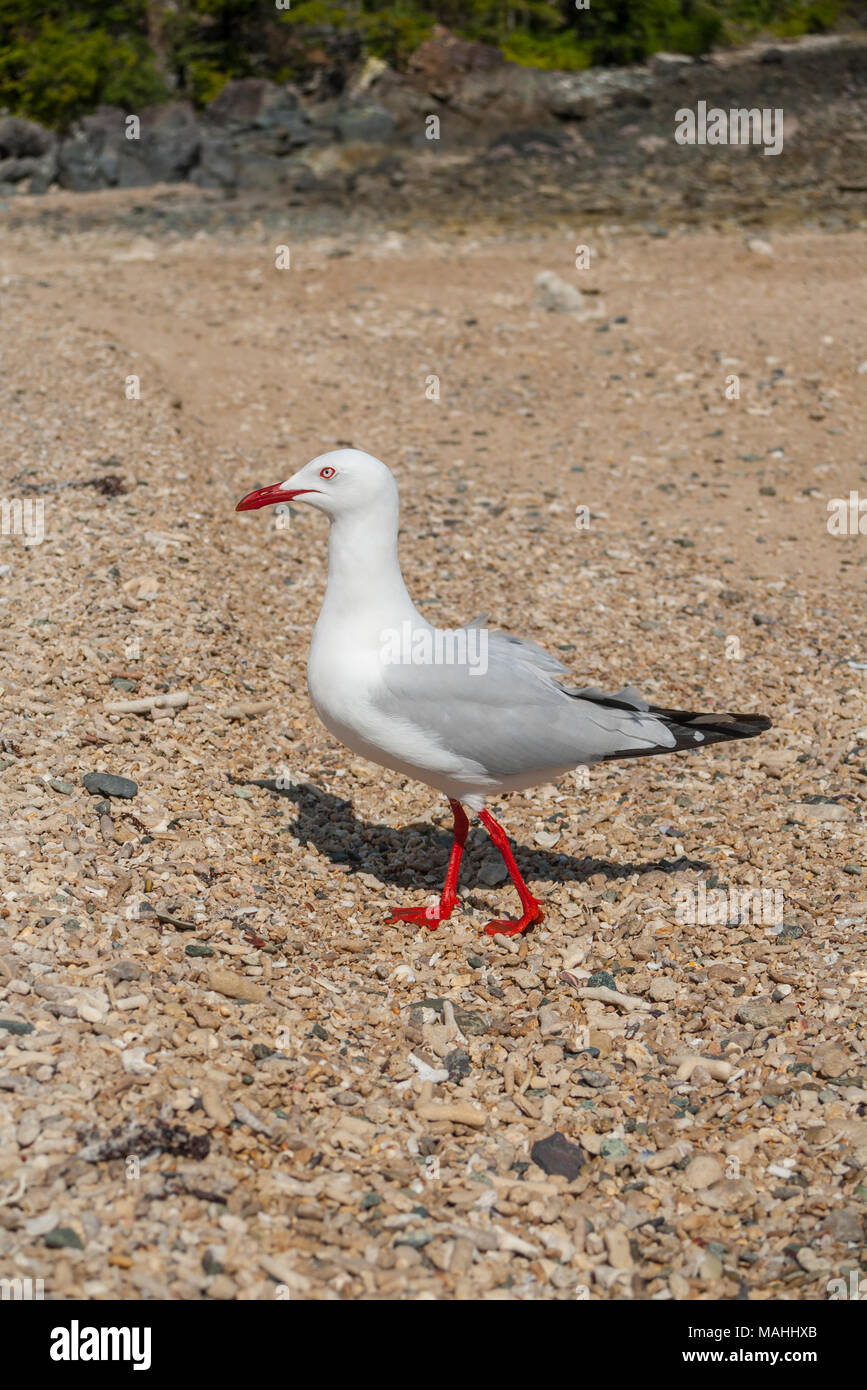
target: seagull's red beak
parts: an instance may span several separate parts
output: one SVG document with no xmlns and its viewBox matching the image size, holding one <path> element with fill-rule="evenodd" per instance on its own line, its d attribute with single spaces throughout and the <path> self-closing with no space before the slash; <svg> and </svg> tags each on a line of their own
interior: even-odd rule
<svg viewBox="0 0 867 1390">
<path fill-rule="evenodd" d="M 237 503 L 235 510 L 240 511 L 256 509 L 271 505 L 290 501 L 303 493 L 315 492 L 319 489 L 302 488 L 298 489 L 286 489 L 279 483 L 251 491 Z"/>
</svg>

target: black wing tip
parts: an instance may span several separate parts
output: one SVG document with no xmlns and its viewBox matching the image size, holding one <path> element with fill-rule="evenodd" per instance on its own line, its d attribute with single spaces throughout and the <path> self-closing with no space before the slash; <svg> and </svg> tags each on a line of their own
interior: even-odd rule
<svg viewBox="0 0 867 1390">
<path fill-rule="evenodd" d="M 771 719 L 766 715 L 725 712 L 682 715 L 674 718 L 670 713 L 659 711 L 676 739 L 675 752 L 687 748 L 697 748 L 718 742 L 758 737 L 772 727 Z"/>
<path fill-rule="evenodd" d="M 687 722 L 687 727 L 712 730 L 718 732 L 724 737 L 740 738 L 757 736 L 773 727 L 771 719 L 767 715 L 726 712 L 722 714 L 697 715 Z"/>
<path fill-rule="evenodd" d="M 774 726 L 767 715 L 724 712 L 720 713 L 703 713 L 669 710 L 651 706 L 646 712 L 664 721 L 675 738 L 675 746 L 664 744 L 653 747 L 620 751 L 605 755 L 603 761 L 629 757 L 657 755 L 682 751 L 696 751 L 719 742 L 756 737 Z"/>
</svg>

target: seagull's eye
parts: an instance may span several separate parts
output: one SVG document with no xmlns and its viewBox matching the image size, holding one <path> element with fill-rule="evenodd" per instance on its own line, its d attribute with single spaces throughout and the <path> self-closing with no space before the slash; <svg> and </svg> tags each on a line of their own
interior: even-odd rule
<svg viewBox="0 0 867 1390">
<path fill-rule="evenodd" d="M 331 479 L 335 474 L 336 470 L 332 467 L 327 466 L 320 470 L 320 477 L 324 479 Z"/>
</svg>

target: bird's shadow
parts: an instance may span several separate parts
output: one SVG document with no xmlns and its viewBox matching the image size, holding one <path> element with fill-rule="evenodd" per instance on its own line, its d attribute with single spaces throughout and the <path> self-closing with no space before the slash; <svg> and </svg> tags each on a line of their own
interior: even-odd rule
<svg viewBox="0 0 867 1390">
<path fill-rule="evenodd" d="M 363 820 L 355 815 L 351 802 L 306 782 L 278 787 L 275 779 L 229 779 L 236 785 L 256 786 L 270 792 L 278 802 L 292 802 L 296 809 L 296 820 L 283 828 L 303 844 L 310 844 L 334 864 L 345 866 L 348 872 L 365 872 L 381 882 L 404 888 L 441 887 L 452 841 L 452 834 L 426 821 L 409 823 L 399 828 Z M 606 880 L 626 879 L 632 875 L 659 872 L 672 875 L 688 870 L 699 872 L 712 870 L 710 864 L 684 856 L 674 859 L 616 862 L 591 856 L 579 858 L 514 844 L 515 857 L 522 875 L 531 880 L 583 882 L 600 872 Z M 482 827 L 472 824 L 461 871 L 465 888 L 482 887 L 476 875 L 482 861 L 497 853 Z M 422 845 L 407 846 L 411 837 L 422 840 Z"/>
</svg>

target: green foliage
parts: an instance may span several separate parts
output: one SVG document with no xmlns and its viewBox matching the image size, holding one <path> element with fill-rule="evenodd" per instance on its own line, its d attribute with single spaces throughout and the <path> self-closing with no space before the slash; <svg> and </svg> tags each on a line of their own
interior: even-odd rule
<svg viewBox="0 0 867 1390">
<path fill-rule="evenodd" d="M 787 36 L 826 31 L 855 10 L 862 0 L 625 0 L 591 0 L 587 9 L 577 9 L 575 0 L 288 0 L 289 8 L 280 8 L 271 0 L 0 0 L 0 106 L 60 128 L 102 102 L 134 110 L 172 95 L 188 97 L 201 106 L 213 99 L 228 79 L 259 75 L 280 81 L 303 79 L 317 70 L 344 68 L 365 54 L 375 54 L 400 69 L 438 23 L 464 38 L 496 45 L 510 61 L 550 69 L 640 61 L 662 49 L 698 55 L 720 42 L 740 41 L 759 33 Z"/>
<path fill-rule="evenodd" d="M 77 117 L 106 102 L 134 110 L 163 99 L 167 90 L 157 71 L 154 57 L 141 35 L 117 37 L 107 28 L 90 28 L 84 18 L 77 15 L 45 16 L 6 42 L 6 13 L 0 13 L 0 103 L 16 113 L 64 129 Z"/>
<path fill-rule="evenodd" d="M 593 63 L 608 64 L 637 62 L 657 51 L 668 50 L 697 55 L 707 51 L 721 35 L 723 24 L 718 5 L 715 9 L 701 0 L 594 0 L 589 9 L 575 12 L 573 23 L 587 46 Z"/>
<path fill-rule="evenodd" d="M 328 31 L 345 36 L 356 35 L 365 51 L 398 67 L 403 66 L 409 56 L 428 36 L 435 19 L 421 3 L 376 3 L 369 0 L 348 0 L 342 5 L 334 5 L 325 0 L 293 0 L 291 9 L 279 12 L 279 19 L 295 36 L 303 49 L 316 50 Z"/>
<path fill-rule="evenodd" d="M 547 70 L 567 71 L 585 69 L 592 64 L 591 48 L 572 32 L 553 35 L 537 36 L 516 30 L 499 44 L 504 56 L 510 61 L 526 66 Z"/>
<path fill-rule="evenodd" d="M 202 107 L 215 99 L 230 78 L 228 74 L 208 62 L 192 59 L 188 64 L 186 70 L 186 92 L 197 106 Z"/>
</svg>

